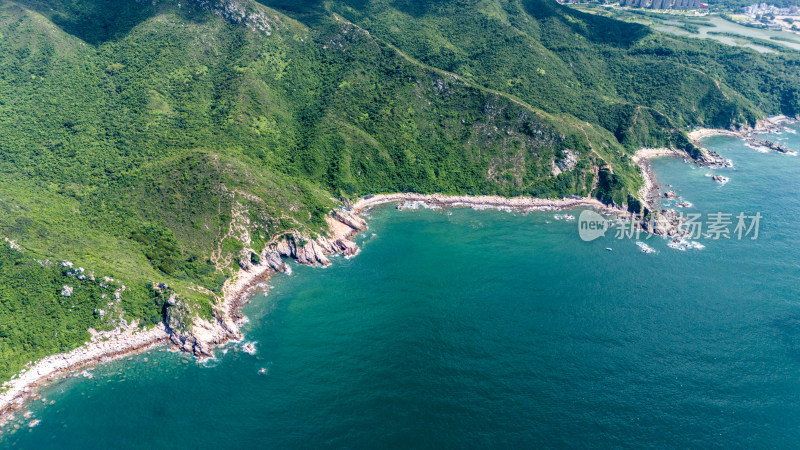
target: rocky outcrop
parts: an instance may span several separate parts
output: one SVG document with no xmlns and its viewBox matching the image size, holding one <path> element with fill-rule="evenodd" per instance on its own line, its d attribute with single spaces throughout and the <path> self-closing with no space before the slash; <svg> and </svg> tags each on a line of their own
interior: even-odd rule
<svg viewBox="0 0 800 450">
<path fill-rule="evenodd" d="M 342 210 L 337 210 L 332 215 L 328 223 L 335 238 L 340 238 L 352 236 L 353 233 L 360 231 L 366 228 L 367 224 L 365 220 L 358 216 Z M 343 224 L 349 227 L 349 231 L 345 230 L 342 233 L 342 229 L 336 226 L 336 222 Z"/>
<path fill-rule="evenodd" d="M 793 119 L 784 115 L 776 115 L 778 116 L 773 116 L 762 119 L 756 121 L 756 126 L 742 131 L 755 132 L 773 132 L 779 129 L 783 123 L 788 121 L 792 121 Z"/>
<path fill-rule="evenodd" d="M 211 357 L 213 346 L 222 344 L 228 341 L 241 339 L 242 334 L 230 315 L 215 313 L 212 320 L 205 320 L 196 315 L 192 318 L 190 330 L 186 325 L 188 319 L 193 313 L 173 294 L 169 298 L 164 306 L 164 325 L 170 341 L 180 349 L 199 357 Z"/>
<path fill-rule="evenodd" d="M 566 172 L 574 169 L 578 162 L 578 154 L 571 150 L 564 150 L 562 156 L 557 160 L 553 162 L 551 172 L 552 176 L 557 176 L 563 172 Z"/>
<path fill-rule="evenodd" d="M 641 221 L 640 225 L 643 230 L 649 233 L 660 236 L 669 237 L 680 237 L 685 235 L 686 231 L 681 228 L 683 221 L 681 217 L 673 210 L 664 210 L 658 211 L 653 211 Z"/>
<path fill-rule="evenodd" d="M 338 210 L 326 218 L 329 229 L 328 236 L 319 236 L 313 239 L 306 236 L 292 234 L 284 236 L 274 246 L 274 250 L 281 256 L 292 258 L 301 264 L 310 265 L 319 264 L 325 266 L 329 265 L 330 261 L 326 256 L 332 254 L 343 254 L 347 256 L 355 255 L 359 250 L 357 245 L 349 239 L 353 235 L 366 227 L 366 222 L 359 217 L 342 210 Z"/>
<path fill-rule="evenodd" d="M 729 180 L 729 178 L 719 175 L 712 175 L 711 177 L 713 181 L 718 182 L 716 183 L 724 184 L 728 182 Z"/>
<path fill-rule="evenodd" d="M 780 144 L 770 141 L 764 140 L 762 141 L 754 141 L 754 145 L 766 148 L 773 151 L 786 154 L 791 154 L 795 152 L 786 147 Z"/>
<path fill-rule="evenodd" d="M 298 239 L 294 236 L 287 236 L 284 240 L 284 244 L 277 247 L 282 256 L 291 257 L 301 264 L 309 265 L 318 264 L 325 266 L 330 264 L 329 260 L 326 256 L 325 250 L 315 240 L 307 241 L 302 237 Z"/>
<path fill-rule="evenodd" d="M 782 115 L 759 119 L 754 126 L 745 125 L 737 129 L 721 130 L 723 129 L 699 129 L 691 132 L 687 135 L 698 147 L 700 153 L 694 156 L 698 164 L 714 168 L 725 167 L 732 167 L 731 161 L 723 158 L 718 154 L 710 151 L 704 148 L 700 147 L 700 140 L 705 137 L 713 135 L 728 135 L 742 139 L 750 146 L 757 149 L 761 148 L 795 156 L 798 153 L 779 144 L 765 140 L 758 140 L 756 137 L 757 133 L 771 133 L 779 131 L 784 127 L 787 122 L 794 122 L 798 118 L 792 118 Z"/>
<path fill-rule="evenodd" d="M 237 325 L 233 322 L 231 318 L 227 317 L 217 318 L 214 322 L 196 319 L 193 323 L 191 333 L 170 333 L 170 340 L 182 350 L 200 357 L 213 357 L 212 351 L 214 346 L 223 344 L 231 340 L 241 340 L 242 334 Z"/>
<path fill-rule="evenodd" d="M 235 24 L 241 24 L 252 30 L 262 32 L 268 36 L 281 25 L 277 16 L 270 17 L 265 11 L 261 11 L 253 7 L 253 4 L 244 1 L 236 0 L 193 0 L 195 4 L 201 8 L 212 12 Z"/>
<path fill-rule="evenodd" d="M 274 272 L 284 272 L 289 270 L 282 257 L 295 259 L 299 264 L 329 266 L 328 255 L 335 254 L 354 255 L 359 251 L 358 247 L 350 238 L 357 232 L 366 228 L 366 222 L 358 216 L 343 210 L 337 210 L 326 218 L 329 229 L 327 235 L 314 238 L 297 233 L 286 234 L 263 249 L 257 256 L 252 249 L 246 249 L 240 254 L 239 265 L 241 271 L 224 286 L 224 304 L 216 310 L 212 320 L 202 319 L 192 312 L 178 299 L 173 295 L 167 300 L 164 309 L 164 322 L 170 339 L 179 349 L 200 357 L 211 357 L 214 347 L 229 341 L 242 339 L 242 334 L 236 322 L 239 317 L 236 311 L 240 305 L 253 290 L 261 286 L 260 281 Z"/>
<path fill-rule="evenodd" d="M 717 153 L 701 147 L 699 147 L 699 152 L 694 159 L 698 165 L 714 168 L 732 167 L 733 165 L 732 161 L 724 158 Z"/>
<path fill-rule="evenodd" d="M 280 272 L 285 271 L 285 264 L 281 258 L 280 254 L 276 251 L 271 250 L 263 252 L 261 262 L 276 272 Z"/>
</svg>

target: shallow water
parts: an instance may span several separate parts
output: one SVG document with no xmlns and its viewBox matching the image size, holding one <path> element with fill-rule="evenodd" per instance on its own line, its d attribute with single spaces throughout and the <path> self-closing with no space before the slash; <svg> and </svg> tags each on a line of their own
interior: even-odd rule
<svg viewBox="0 0 800 450">
<path fill-rule="evenodd" d="M 696 34 L 671 25 L 667 20 L 663 22 L 667 25 L 659 26 L 653 26 L 656 30 L 669 33 L 692 37 L 713 39 L 729 45 L 747 47 L 762 53 L 774 53 L 773 49 L 765 46 L 751 43 L 745 38 L 750 37 L 764 40 L 800 51 L 800 36 L 791 32 L 779 30 L 771 30 L 748 27 L 732 22 L 717 16 L 710 16 L 707 22 L 710 26 L 700 26 Z M 730 33 L 742 36 L 742 38 L 712 34 L 708 33 Z"/>
<path fill-rule="evenodd" d="M 0 446 L 14 448 L 67 447 L 96 448 L 171 447 L 424 447 L 547 446 L 610 447 L 796 447 L 800 442 L 800 302 L 797 295 L 800 270 L 800 157 L 755 152 L 731 137 L 711 137 L 705 145 L 734 160 L 736 168 L 711 171 L 668 158 L 653 161 L 659 179 L 695 205 L 689 212 L 762 213 L 758 239 L 699 239 L 707 248 L 678 252 L 656 237 L 646 241 L 657 253 L 643 254 L 633 240 L 616 240 L 612 234 L 592 242 L 581 241 L 576 222 L 556 221 L 553 213 L 518 214 L 460 209 L 438 211 L 379 208 L 370 215 L 370 228 L 358 238 L 363 252 L 353 259 L 336 258 L 332 267 L 323 269 L 294 266 L 294 275 L 274 277 L 270 294 L 255 297 L 245 311 L 251 321 L 245 328 L 248 341 L 257 343 L 255 356 L 241 351 L 240 344 L 227 347 L 216 360 L 201 366 L 185 355 L 160 350 L 96 367 L 91 378 L 73 378 L 51 385 L 41 393 L 54 405 L 31 404 L 32 417 L 0 435 Z M 800 151 L 799 136 L 783 132 L 783 143 Z M 714 172 L 731 178 L 722 186 L 704 175 Z M 34 429 L 26 426 L 33 418 L 42 420 Z"/>
</svg>

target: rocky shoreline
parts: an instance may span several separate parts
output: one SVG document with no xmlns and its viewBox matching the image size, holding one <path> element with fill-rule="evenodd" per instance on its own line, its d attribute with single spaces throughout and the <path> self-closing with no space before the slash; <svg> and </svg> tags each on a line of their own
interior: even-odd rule
<svg viewBox="0 0 800 450">
<path fill-rule="evenodd" d="M 670 148 L 644 149 L 637 151 L 633 158 L 634 162 L 640 167 L 645 183 L 639 193 L 649 211 L 659 211 L 654 220 L 641 222 L 640 226 L 646 231 L 653 234 L 675 238 L 681 238 L 680 225 L 680 218 L 675 210 L 659 209 L 658 204 L 660 188 L 650 163 L 650 159 L 657 157 L 676 157 L 681 158 L 686 162 L 693 162 L 699 165 L 711 168 L 719 168 L 732 167 L 733 163 L 720 155 L 701 146 L 701 140 L 706 137 L 714 135 L 725 135 L 739 138 L 745 141 L 750 145 L 759 145 L 784 154 L 797 154 L 777 144 L 767 141 L 756 141 L 755 133 L 767 133 L 781 130 L 784 123 L 796 120 L 789 117 L 781 115 L 766 118 L 758 121 L 754 127 L 744 127 L 738 130 L 730 130 L 701 128 L 688 133 L 688 138 L 699 148 L 699 154 L 693 157 L 684 151 Z M 709 175 L 715 181 L 724 185 L 729 179 L 720 175 Z M 692 203 L 680 202 L 677 207 L 688 207 Z"/>
<path fill-rule="evenodd" d="M 651 149 L 645 148 L 636 152 L 632 159 L 639 167 L 645 183 L 639 193 L 644 202 L 644 206 L 650 214 L 650 218 L 642 217 L 637 225 L 647 233 L 670 238 L 682 238 L 686 233 L 681 229 L 682 219 L 674 209 L 661 209 L 659 204 L 661 188 L 654 173 L 650 160 L 659 157 L 667 157 L 680 158 L 687 162 L 694 161 L 700 164 L 703 163 L 694 159 L 684 151 L 668 148 L 661 148 Z M 688 202 L 683 205 L 690 205 Z M 647 249 L 642 250 L 647 253 Z"/>
<path fill-rule="evenodd" d="M 171 344 L 177 348 L 201 358 L 213 357 L 214 347 L 241 340 L 243 336 L 239 328 L 246 321 L 240 310 L 252 295 L 264 288 L 272 274 L 291 271 L 282 258 L 292 258 L 301 264 L 326 266 L 330 264 L 329 255 L 355 256 L 360 249 L 351 239 L 368 225 L 359 214 L 377 205 L 388 203 L 416 202 L 435 207 L 471 207 L 475 209 L 493 209 L 509 211 L 553 211 L 585 206 L 594 208 L 605 213 L 618 215 L 624 212 L 592 198 L 574 197 L 565 199 L 507 198 L 496 196 L 448 196 L 437 194 L 427 195 L 408 193 L 366 196 L 346 209 L 334 211 L 327 219 L 329 231 L 328 236 L 312 237 L 294 234 L 280 236 L 268 244 L 260 254 L 260 264 L 253 264 L 243 257 L 238 273 L 225 282 L 222 298 L 212 322 L 194 317 L 192 330 L 181 330 L 174 316 L 168 316 L 163 323 L 147 331 L 140 330 L 134 324 L 127 328 L 98 334 L 89 343 L 68 353 L 53 355 L 36 362 L 12 380 L 4 384 L 4 391 L 0 396 L 0 427 L 13 418 L 13 413 L 24 407 L 35 395 L 36 388 L 78 369 L 145 351 L 158 346 Z M 179 300 L 173 295 L 168 301 L 171 307 L 179 307 Z"/>
<path fill-rule="evenodd" d="M 563 199 L 546 199 L 527 197 L 519 197 L 509 198 L 497 196 L 449 196 L 440 194 L 393 193 L 366 196 L 352 205 L 350 212 L 357 214 L 361 214 L 378 205 L 389 203 L 397 203 L 399 208 L 415 208 L 419 206 L 436 209 L 450 207 L 467 207 L 479 210 L 489 209 L 512 212 L 557 211 L 582 207 L 590 207 L 602 213 L 626 220 L 635 219 L 632 213 L 620 207 L 607 205 L 594 198 L 574 196 Z M 634 160 L 641 169 L 645 182 L 640 194 L 650 215 L 648 218 L 640 217 L 636 225 L 646 232 L 660 236 L 673 238 L 684 236 L 679 226 L 683 223 L 676 211 L 657 208 L 660 188 L 648 160 L 657 157 L 679 157 L 689 160 L 689 155 L 677 150 L 661 148 L 659 149 L 642 149 L 636 152 Z"/>
<path fill-rule="evenodd" d="M 797 153 L 788 149 L 781 145 L 771 141 L 757 139 L 755 135 L 758 133 L 771 133 L 780 131 L 785 123 L 791 123 L 798 120 L 781 114 L 757 121 L 755 126 L 751 127 L 743 127 L 737 130 L 716 129 L 702 128 L 693 131 L 688 134 L 689 139 L 703 151 L 709 152 L 700 145 L 700 141 L 705 137 L 717 135 L 723 135 L 735 137 L 743 140 L 750 146 L 754 148 L 762 148 L 780 153 L 792 155 L 797 155 Z"/>
<path fill-rule="evenodd" d="M 498 196 L 450 196 L 439 194 L 394 193 L 367 196 L 357 201 L 351 208 L 351 213 L 360 214 L 375 206 L 388 203 L 418 203 L 430 207 L 438 208 L 445 207 L 470 207 L 474 209 L 488 209 L 525 212 L 532 211 L 551 211 L 576 208 L 582 206 L 592 207 L 611 214 L 618 214 L 620 210 L 604 204 L 597 199 L 577 196 L 563 199 L 545 199 L 529 197 L 519 197 L 509 198 Z"/>
<path fill-rule="evenodd" d="M 3 385 L 4 390 L 0 396 L 0 428 L 13 418 L 13 413 L 25 406 L 27 402 L 35 397 L 37 388 L 75 370 L 149 350 L 168 342 L 168 335 L 162 323 L 148 330 L 141 331 L 135 323 L 126 328 L 104 333 L 93 333 L 92 341 L 72 351 L 43 358 L 24 370 L 14 378 Z"/>
<path fill-rule="evenodd" d="M 629 217 L 628 211 L 604 204 L 597 199 L 577 196 L 563 199 L 546 199 L 527 197 L 508 198 L 497 196 L 450 196 L 438 194 L 395 193 L 365 196 L 346 209 L 334 211 L 327 219 L 330 235 L 313 238 L 295 234 L 282 235 L 271 242 L 260 252 L 259 264 L 250 263 L 248 258 L 241 258 L 239 272 L 225 282 L 222 298 L 212 322 L 194 317 L 192 330 L 181 330 L 174 316 L 167 316 L 164 323 L 146 331 L 138 330 L 135 326 L 98 335 L 96 340 L 68 353 L 55 355 L 42 359 L 4 385 L 5 390 L 0 396 L 0 427 L 4 424 L 35 395 L 36 388 L 80 368 L 123 357 L 159 346 L 171 344 L 177 348 L 201 358 L 212 357 L 214 348 L 244 338 L 239 328 L 246 319 L 239 311 L 253 294 L 263 289 L 272 274 L 291 271 L 282 258 L 292 258 L 302 265 L 330 265 L 329 254 L 357 255 L 359 248 L 351 239 L 368 225 L 359 215 L 375 206 L 388 203 L 416 203 L 435 208 L 450 207 L 465 207 L 519 212 L 564 210 L 585 206 L 618 217 Z M 665 149 L 646 149 L 637 154 L 638 163 L 657 156 L 681 156 L 673 151 Z M 646 196 L 650 197 L 657 188 L 652 172 L 646 169 Z M 172 296 L 168 301 L 171 307 L 179 306 L 179 300 Z"/>
<path fill-rule="evenodd" d="M 358 253 L 358 246 L 349 239 L 366 227 L 366 222 L 356 215 L 343 211 L 336 211 L 328 217 L 329 236 L 310 237 L 292 234 L 283 236 L 266 246 L 261 253 L 260 264 L 240 264 L 240 271 L 224 283 L 222 300 L 216 311 L 214 321 L 194 319 L 191 331 L 180 331 L 169 317 L 162 323 L 148 330 L 141 330 L 136 323 L 114 331 L 97 333 L 92 331 L 92 341 L 70 352 L 49 356 L 33 363 L 19 374 L 3 385 L 0 395 L 0 429 L 14 418 L 14 413 L 20 410 L 31 400 L 36 398 L 36 389 L 76 370 L 150 350 L 159 346 L 171 344 L 177 348 L 201 358 L 213 357 L 213 348 L 229 342 L 242 340 L 243 336 L 239 328 L 246 319 L 239 311 L 253 294 L 263 289 L 267 280 L 274 273 L 291 271 L 280 257 L 290 257 L 302 264 L 330 265 L 327 255 L 338 253 L 350 256 Z M 171 305 L 178 306 L 178 301 L 173 295 L 169 301 Z"/>
<path fill-rule="evenodd" d="M 620 208 L 607 205 L 594 198 L 574 196 L 563 199 L 544 199 L 528 197 L 509 198 L 497 196 L 450 196 L 439 194 L 393 193 L 364 196 L 345 210 L 337 210 L 327 217 L 329 235 L 314 238 L 295 234 L 283 235 L 270 242 L 260 253 L 260 263 L 252 264 L 247 257 L 240 260 L 240 271 L 224 283 L 222 300 L 212 321 L 194 319 L 192 331 L 180 331 L 169 318 L 154 328 L 144 331 L 134 325 L 110 332 L 96 334 L 91 342 L 70 352 L 47 357 L 36 362 L 4 385 L 0 398 L 0 428 L 35 395 L 36 388 L 80 368 L 146 351 L 158 346 L 171 344 L 178 348 L 201 358 L 213 356 L 213 349 L 228 342 L 241 340 L 243 336 L 239 328 L 246 318 L 239 311 L 252 295 L 262 289 L 272 274 L 291 271 L 282 258 L 292 258 L 302 265 L 330 265 L 329 254 L 356 255 L 359 250 L 352 237 L 367 227 L 360 215 L 371 208 L 385 203 L 414 204 L 435 208 L 464 207 L 520 212 L 565 210 L 585 206 L 613 216 L 630 218 L 630 213 Z M 754 133 L 774 131 L 780 128 L 780 124 L 791 119 L 784 116 L 777 116 L 760 121 L 755 127 L 738 130 L 698 129 L 687 135 L 701 150 L 701 157 L 692 159 L 686 152 L 669 148 L 641 149 L 632 158 L 641 169 L 645 183 L 639 193 L 649 211 L 658 211 L 655 221 L 640 224 L 644 231 L 673 238 L 680 223 L 674 210 L 658 210 L 659 186 L 649 160 L 658 157 L 675 157 L 712 167 L 731 166 L 722 157 L 699 146 L 700 139 L 713 135 L 727 135 L 755 141 Z"/>
<path fill-rule="evenodd" d="M 331 263 L 327 256 L 332 254 L 355 255 L 359 249 L 351 238 L 366 227 L 366 222 L 356 215 L 343 211 L 333 211 L 326 219 L 328 226 L 328 235 L 314 237 L 293 233 L 282 235 L 269 242 L 258 256 L 258 263 L 252 263 L 250 254 L 256 252 L 246 247 L 242 252 L 239 262 L 240 269 L 236 275 L 227 280 L 223 287 L 223 295 L 213 321 L 204 320 L 197 317 L 193 318 L 191 330 L 179 331 L 180 321 L 171 316 L 164 318 L 171 342 L 181 350 L 201 358 L 213 357 L 213 349 L 228 342 L 241 340 L 243 336 L 239 328 L 245 318 L 240 312 L 241 308 L 255 292 L 262 290 L 271 275 L 280 272 L 290 272 L 290 268 L 284 263 L 283 258 L 291 258 L 301 264 L 327 266 Z"/>
<path fill-rule="evenodd" d="M 660 187 L 651 166 L 650 160 L 657 157 L 669 157 L 682 158 L 685 162 L 691 159 L 687 153 L 679 150 L 667 148 L 659 148 L 655 149 L 641 149 L 636 152 L 632 159 L 640 168 L 645 183 L 639 193 L 640 198 L 644 200 L 648 209 L 654 210 L 657 209 Z"/>
</svg>

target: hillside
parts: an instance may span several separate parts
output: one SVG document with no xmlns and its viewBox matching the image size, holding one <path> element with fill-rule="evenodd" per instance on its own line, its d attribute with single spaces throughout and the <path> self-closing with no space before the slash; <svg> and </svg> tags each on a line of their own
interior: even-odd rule
<svg viewBox="0 0 800 450">
<path fill-rule="evenodd" d="M 167 297 L 177 294 L 184 326 L 213 317 L 226 279 L 287 236 L 299 245 L 327 232 L 326 216 L 343 202 L 374 193 L 399 192 L 528 195 L 543 197 L 593 196 L 605 202 L 634 207 L 641 180 L 629 155 L 640 146 L 672 146 L 694 151 L 684 132 L 691 125 L 725 128 L 751 124 L 768 114 L 796 115 L 800 104 L 800 56 L 790 53 L 763 55 L 714 43 L 662 35 L 642 26 L 581 13 L 545 0 L 330 1 L 324 2 L 205 0 L 88 0 L 1 0 L 0 15 L 0 236 L 17 243 L 19 251 L 2 242 L 0 268 L 0 378 L 8 378 L 29 360 L 77 346 L 90 336 L 85 329 L 109 330 L 124 322 L 157 323 L 174 307 Z M 65 284 L 77 290 L 69 297 L 62 295 Z"/>
</svg>

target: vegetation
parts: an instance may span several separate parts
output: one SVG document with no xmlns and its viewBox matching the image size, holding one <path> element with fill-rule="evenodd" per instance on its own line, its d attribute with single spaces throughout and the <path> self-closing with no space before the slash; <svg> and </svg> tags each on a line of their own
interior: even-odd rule
<svg viewBox="0 0 800 450">
<path fill-rule="evenodd" d="M 82 343 L 90 338 L 89 328 L 100 331 L 108 329 L 112 319 L 127 311 L 143 320 L 145 324 L 158 323 L 161 319 L 159 312 L 163 304 L 146 286 L 136 285 L 131 288 L 125 287 L 124 294 L 118 301 L 115 294 L 122 292 L 122 285 L 94 274 L 84 269 L 45 260 L 35 260 L 4 241 L 0 241 L 0 315 L 3 319 L 0 323 L 0 379 L 7 379 L 17 372 L 30 360 L 73 349 L 77 343 Z"/>
<path fill-rule="evenodd" d="M 724 32 L 710 32 L 707 34 L 713 35 L 724 36 L 733 38 L 741 41 L 747 43 L 747 42 L 762 46 L 777 51 L 781 51 L 786 49 L 786 47 L 780 44 L 773 42 L 769 40 L 757 38 L 752 36 L 746 36 L 734 33 Z M 769 39 L 782 40 L 778 37 L 772 37 Z"/>
<path fill-rule="evenodd" d="M 111 329 L 124 320 L 147 324 L 159 320 L 164 301 L 149 285 L 165 282 L 199 316 L 208 318 L 224 281 L 244 259 L 256 262 L 263 247 L 289 232 L 311 237 L 325 230 L 325 215 L 342 200 L 373 193 L 404 191 L 556 197 L 591 195 L 604 201 L 636 208 L 640 176 L 630 156 L 640 146 L 672 146 L 696 151 L 684 134 L 689 126 L 729 127 L 751 123 L 768 114 L 796 114 L 800 106 L 798 57 L 791 53 L 763 55 L 711 42 L 658 34 L 645 26 L 578 12 L 546 0 L 444 0 L 423 2 L 370 0 L 238 2 L 248 8 L 245 16 L 238 15 L 230 0 L 152 1 L 116 0 L 0 0 L 0 235 L 23 245 L 21 252 L 2 246 L 0 356 L 8 376 L 30 359 L 77 346 L 87 338 L 86 328 Z M 103 287 L 82 281 L 69 301 L 59 295 L 65 284 L 61 260 L 116 279 L 127 287 L 114 314 L 94 314 L 105 304 Z M 558 174 L 554 168 L 574 153 L 578 164 Z"/>
<path fill-rule="evenodd" d="M 715 10 L 721 10 L 737 12 L 741 12 L 744 7 L 760 3 L 752 0 L 715 0 L 708 3 Z M 766 3 L 769 5 L 774 5 L 780 8 L 787 8 L 793 6 L 800 6 L 797 0 L 772 0 Z"/>
<path fill-rule="evenodd" d="M 800 44 L 800 39 L 794 39 L 782 36 L 771 36 L 770 39 L 778 41 L 788 42 L 796 44 Z"/>
</svg>

